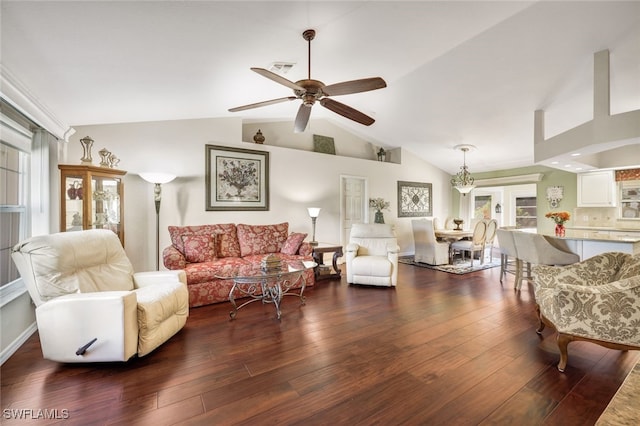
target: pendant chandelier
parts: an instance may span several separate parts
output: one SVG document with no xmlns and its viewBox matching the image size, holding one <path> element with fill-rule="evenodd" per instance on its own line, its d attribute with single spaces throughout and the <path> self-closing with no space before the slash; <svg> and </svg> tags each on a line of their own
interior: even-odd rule
<svg viewBox="0 0 640 426">
<path fill-rule="evenodd" d="M 454 187 L 464 196 L 470 192 L 475 188 L 474 179 L 469 172 L 466 163 L 466 153 L 471 150 L 476 148 L 474 145 L 458 145 L 453 148 L 463 152 L 463 165 L 460 170 L 451 181 L 452 186 Z"/>
</svg>

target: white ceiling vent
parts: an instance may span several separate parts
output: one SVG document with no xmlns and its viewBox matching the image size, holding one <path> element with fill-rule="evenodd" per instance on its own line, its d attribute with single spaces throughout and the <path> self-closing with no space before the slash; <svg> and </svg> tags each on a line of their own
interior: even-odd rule
<svg viewBox="0 0 640 426">
<path fill-rule="evenodd" d="M 268 70 L 279 74 L 287 74 L 296 64 L 297 63 L 285 62 L 274 62 L 269 66 Z"/>
</svg>

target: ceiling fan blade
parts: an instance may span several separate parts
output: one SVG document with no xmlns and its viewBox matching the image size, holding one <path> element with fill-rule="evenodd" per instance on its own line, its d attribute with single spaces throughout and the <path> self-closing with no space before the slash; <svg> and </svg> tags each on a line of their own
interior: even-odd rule
<svg viewBox="0 0 640 426">
<path fill-rule="evenodd" d="M 309 119 L 311 111 L 312 105 L 307 105 L 303 103 L 300 107 L 296 116 L 294 124 L 294 133 L 302 133 L 306 129 Z"/>
<path fill-rule="evenodd" d="M 362 92 L 380 89 L 386 87 L 386 83 L 381 77 L 374 77 L 372 78 L 368 78 L 337 83 L 326 86 L 322 88 L 323 93 L 328 96 L 342 95 Z"/>
<path fill-rule="evenodd" d="M 255 108 L 261 107 L 274 104 L 297 99 L 298 98 L 294 96 L 289 96 L 291 97 L 286 97 L 269 100 L 260 102 L 232 108 L 227 111 L 231 112 L 235 112 Z"/>
<path fill-rule="evenodd" d="M 261 68 L 252 67 L 251 70 L 257 73 L 278 83 L 290 88 L 294 90 L 300 90 L 304 91 L 304 88 L 279 75 L 265 69 Z"/>
<path fill-rule="evenodd" d="M 374 123 L 376 121 L 374 119 L 355 109 L 342 103 L 341 103 L 329 98 L 324 98 L 319 101 L 321 105 L 330 110 L 347 118 L 357 122 L 364 125 L 368 126 Z"/>
</svg>

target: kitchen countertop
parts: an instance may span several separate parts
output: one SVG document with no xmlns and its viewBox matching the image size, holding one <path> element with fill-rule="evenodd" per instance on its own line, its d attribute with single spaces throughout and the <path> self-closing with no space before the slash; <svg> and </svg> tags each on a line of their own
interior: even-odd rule
<svg viewBox="0 0 640 426">
<path fill-rule="evenodd" d="M 573 225 L 571 226 L 566 226 L 566 230 L 580 230 L 603 231 L 627 232 L 640 232 L 640 228 L 619 228 L 615 227 L 593 226 L 579 226 Z"/>
<path fill-rule="evenodd" d="M 640 243 L 640 232 L 637 236 L 633 236 L 625 235 L 627 236 L 617 235 L 589 235 L 585 236 L 581 234 L 577 227 L 576 230 L 572 232 L 569 228 L 567 228 L 565 237 L 557 237 L 553 235 L 547 235 L 547 236 L 555 238 L 570 240 L 593 241 L 621 242 L 628 243 Z"/>
</svg>

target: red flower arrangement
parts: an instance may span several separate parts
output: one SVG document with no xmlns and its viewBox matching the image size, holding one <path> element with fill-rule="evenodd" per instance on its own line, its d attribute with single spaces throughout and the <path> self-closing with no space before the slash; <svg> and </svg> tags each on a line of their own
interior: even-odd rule
<svg viewBox="0 0 640 426">
<path fill-rule="evenodd" d="M 549 212 L 545 214 L 546 219 L 547 218 L 551 218 L 556 224 L 563 225 L 566 221 L 570 220 L 570 213 L 565 211 L 560 211 L 558 212 Z"/>
</svg>

